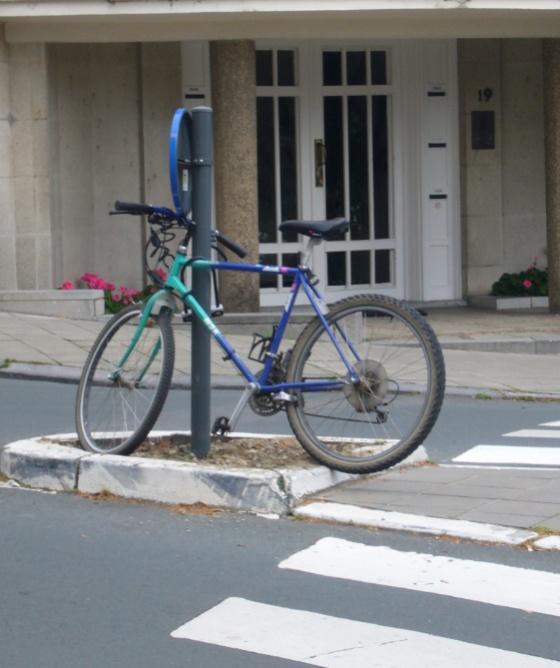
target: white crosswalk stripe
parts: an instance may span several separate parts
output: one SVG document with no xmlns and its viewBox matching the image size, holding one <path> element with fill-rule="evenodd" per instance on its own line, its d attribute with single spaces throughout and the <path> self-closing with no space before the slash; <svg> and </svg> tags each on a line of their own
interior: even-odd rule
<svg viewBox="0 0 560 668">
<path fill-rule="evenodd" d="M 173 638 L 191 640 L 327 668 L 361 668 L 414 666 L 420 668 L 470 668 L 477 665 L 486 668 L 531 668 L 559 666 L 558 661 L 416 631 L 319 613 L 233 597 L 227 599 L 171 632 Z M 560 617 L 560 574 L 485 562 L 398 550 L 385 546 L 373 546 L 327 536 L 279 563 L 279 569 L 297 571 L 314 576 L 352 580 L 370 586 L 396 587 L 414 597 L 423 592 L 518 610 Z M 422 615 L 422 607 L 418 605 L 418 614 Z"/>
<path fill-rule="evenodd" d="M 324 576 L 349 579 L 355 581 L 427 592 L 551 615 L 560 617 L 560 575 L 551 573 L 491 563 L 411 552 L 403 552 L 384 546 L 370 546 L 336 538 L 328 537 L 320 540 L 314 545 L 290 557 L 279 564 L 280 568 L 301 571 Z"/>
<path fill-rule="evenodd" d="M 541 466 L 556 467 L 560 466 L 560 448 L 551 448 L 522 446 L 490 445 L 481 444 L 476 446 L 454 458 L 453 462 L 468 464 L 479 464 L 514 465 L 518 466 L 525 465 L 536 465 Z"/>
<path fill-rule="evenodd" d="M 479 444 L 452 458 L 452 463 L 463 465 L 465 464 L 495 466 L 514 468 L 526 466 L 534 466 L 554 468 L 560 468 L 560 448 L 553 444 L 543 447 L 521 446 L 517 445 Z M 560 429 L 553 429 L 560 426 L 559 420 L 540 424 L 538 429 L 523 429 L 501 434 L 505 438 L 515 438 L 556 440 L 560 442 Z"/>
<path fill-rule="evenodd" d="M 503 434 L 504 437 L 529 438 L 537 438 L 556 439 L 560 439 L 560 430 L 552 429 L 523 429 L 520 430 Z"/>
<path fill-rule="evenodd" d="M 488 668 L 558 668 L 558 662 L 531 656 L 472 644 L 413 631 L 395 628 L 260 603 L 238 598 L 228 598 L 218 605 L 174 631 L 171 635 L 175 638 L 189 639 L 327 668 L 383 668 L 413 666 L 417 668 L 470 668 L 477 666 Z"/>
</svg>

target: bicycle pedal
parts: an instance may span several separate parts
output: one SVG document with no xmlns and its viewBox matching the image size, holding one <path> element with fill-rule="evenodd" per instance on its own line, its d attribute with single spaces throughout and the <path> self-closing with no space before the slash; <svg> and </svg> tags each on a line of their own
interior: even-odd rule
<svg viewBox="0 0 560 668">
<path fill-rule="evenodd" d="M 218 435 L 223 436 L 227 433 L 231 431 L 230 423 L 228 418 L 224 416 L 219 416 L 214 422 L 211 431 L 212 435 Z"/>
</svg>

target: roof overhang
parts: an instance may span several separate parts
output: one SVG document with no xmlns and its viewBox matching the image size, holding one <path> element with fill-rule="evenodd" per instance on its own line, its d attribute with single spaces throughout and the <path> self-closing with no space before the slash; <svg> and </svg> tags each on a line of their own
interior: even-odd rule
<svg viewBox="0 0 560 668">
<path fill-rule="evenodd" d="M 560 0 L 344 0 L 205 0 L 74 0 L 68 1 L 40 0 L 33 2 L 19 0 L 0 0 L 0 21 L 5 22 L 6 39 L 11 42 L 79 42 L 172 41 L 194 39 L 232 39 L 397 38 L 541 37 L 560 37 Z"/>
</svg>

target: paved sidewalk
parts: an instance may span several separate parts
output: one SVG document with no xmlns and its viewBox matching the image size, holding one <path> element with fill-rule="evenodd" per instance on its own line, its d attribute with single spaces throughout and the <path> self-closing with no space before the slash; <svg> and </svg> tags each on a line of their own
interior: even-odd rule
<svg viewBox="0 0 560 668">
<path fill-rule="evenodd" d="M 560 533 L 560 470 L 507 470 L 444 466 L 429 466 L 391 471 L 380 477 L 358 479 L 317 495 L 315 499 L 375 509 L 418 514 L 426 516 L 526 528 L 538 527 Z"/>
<path fill-rule="evenodd" d="M 429 310 L 428 319 L 443 345 L 447 372 L 447 385 L 450 391 L 475 393 L 485 391 L 501 393 L 536 394 L 560 397 L 560 316 L 543 313 L 499 313 L 468 308 L 434 309 Z M 95 338 L 105 321 L 73 320 L 51 317 L 0 313 L 0 365 L 3 373 L 16 372 L 36 377 L 53 377 L 76 378 Z M 176 323 L 177 378 L 188 384 L 190 372 L 190 326 Z M 214 384 L 239 382 L 237 372 L 229 362 L 223 360 L 221 352 L 213 342 L 212 371 Z M 252 331 L 270 332 L 270 324 L 254 324 L 246 333 L 229 333 L 229 331 L 239 332 L 243 328 L 230 324 L 225 331 L 234 346 L 243 356 L 249 351 Z"/>
<path fill-rule="evenodd" d="M 345 506 L 351 518 L 365 512 L 376 512 L 416 518 L 405 527 L 414 530 L 431 522 L 435 533 L 442 522 L 460 522 L 469 527 L 465 534 L 442 531 L 454 535 L 478 536 L 471 527 L 491 525 L 505 526 L 520 531 L 537 527 L 560 533 L 560 470 L 529 469 L 523 470 L 427 466 L 389 472 L 380 476 L 360 478 L 318 494 L 315 501 L 334 507 Z M 465 308 L 439 309 L 429 309 L 428 319 L 442 343 L 446 362 L 448 392 L 474 394 L 482 392 L 503 395 L 530 395 L 560 399 L 560 316 L 543 313 L 512 312 L 502 313 Z M 39 378 L 77 378 L 94 339 L 105 321 L 72 320 L 50 317 L 0 313 L 0 374 Z M 178 378 L 188 385 L 190 372 L 190 327 L 178 323 L 176 329 Z M 270 332 L 270 324 L 258 324 L 248 329 L 229 324 L 228 337 L 243 356 L 250 350 L 251 331 Z M 236 371 L 222 359 L 221 351 L 214 348 L 212 367 L 213 383 L 218 386 L 239 383 Z M 376 526 L 400 526 L 384 519 Z M 553 439 L 547 446 L 555 447 Z"/>
</svg>

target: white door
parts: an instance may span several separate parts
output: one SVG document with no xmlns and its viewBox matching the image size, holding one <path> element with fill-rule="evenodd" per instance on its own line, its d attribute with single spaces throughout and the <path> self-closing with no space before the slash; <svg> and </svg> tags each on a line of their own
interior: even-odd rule
<svg viewBox="0 0 560 668">
<path fill-rule="evenodd" d="M 370 44 L 316 46 L 311 60 L 315 62 L 313 127 L 313 218 L 346 217 L 350 222 L 349 232 L 338 240 L 328 241 L 322 246 L 316 261 L 316 268 L 329 301 L 353 294 L 379 292 L 402 296 L 402 288 L 397 279 L 401 260 L 398 248 L 400 226 L 396 221 L 395 196 L 397 192 L 395 154 L 396 137 L 393 52 L 390 47 Z"/>
<path fill-rule="evenodd" d="M 295 266 L 303 242 L 294 235 L 281 235 L 277 229 L 281 221 L 295 218 L 318 220 L 343 216 L 350 220 L 350 229 L 343 237 L 320 244 L 314 255 L 314 268 L 328 302 L 355 294 L 377 292 L 407 299 L 452 299 L 460 296 L 458 177 L 456 83 L 455 43 L 443 40 L 438 42 L 342 43 L 257 44 L 257 99 L 259 238 L 262 263 Z M 289 276 L 261 274 L 261 305 L 283 304 L 290 286 Z"/>
<path fill-rule="evenodd" d="M 309 43 L 305 45 L 257 48 L 257 97 L 259 232 L 261 262 L 268 264 L 296 265 L 302 240 L 293 235 L 282 235 L 276 230 L 281 221 L 298 218 L 315 220 L 343 216 L 350 220 L 350 231 L 339 239 L 326 242 L 316 249 L 314 268 L 328 301 L 359 293 L 377 291 L 398 295 L 402 287 L 397 280 L 401 261 L 397 249 L 397 225 L 395 219 L 395 163 L 394 156 L 395 134 L 392 54 L 390 49 L 372 46 L 324 46 Z M 287 276 L 261 275 L 261 301 L 264 306 L 283 303 L 291 282 Z"/>
</svg>

